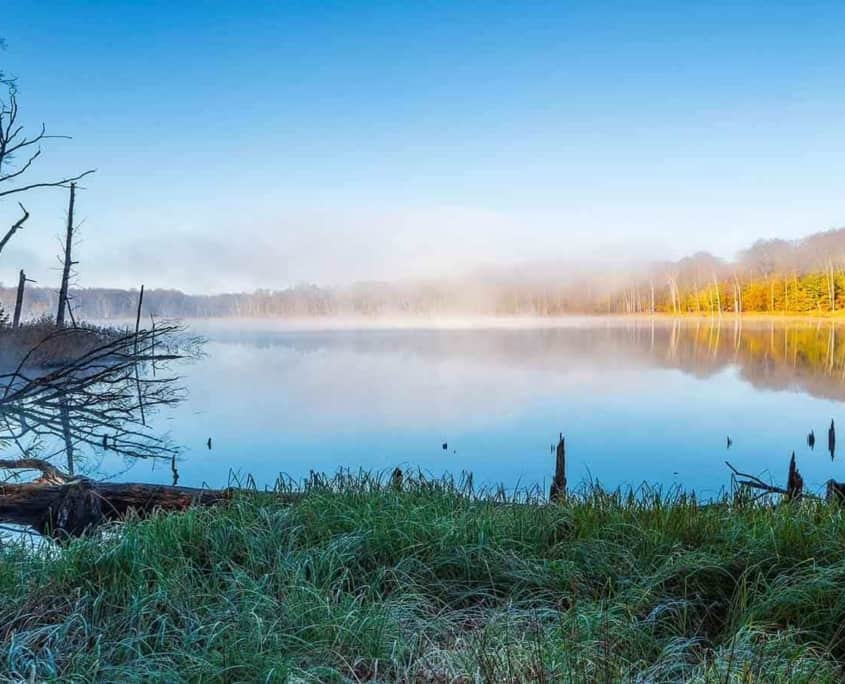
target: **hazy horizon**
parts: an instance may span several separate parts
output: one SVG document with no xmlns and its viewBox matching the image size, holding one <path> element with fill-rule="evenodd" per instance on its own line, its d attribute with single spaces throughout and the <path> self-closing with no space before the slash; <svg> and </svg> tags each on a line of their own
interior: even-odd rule
<svg viewBox="0 0 845 684">
<path fill-rule="evenodd" d="M 845 224 L 840 164 L 845 152 L 845 99 L 836 77 L 844 63 L 845 6 L 823 2 L 807 7 L 757 2 L 683 7 L 663 1 L 632 8 L 612 3 L 498 3 L 479 9 L 466 3 L 386 4 L 293 3 L 235 6 L 228 3 L 23 3 L 4 21 L 0 68 L 17 77 L 22 120 L 31 131 L 46 122 L 49 132 L 74 138 L 47 142 L 37 173 L 46 176 L 98 168 L 78 196 L 77 215 L 83 223 L 77 254 L 80 287 L 171 288 L 193 293 L 248 292 L 309 282 L 329 287 L 358 282 L 460 277 L 480 267 L 521 269 L 533 264 L 624 264 L 675 259 L 704 250 L 727 259 L 763 236 L 791 239 Z M 58 280 L 56 239 L 63 226 L 67 195 L 59 189 L 25 198 L 33 217 L 0 259 L 0 282 L 12 284 L 20 267 L 46 287 Z M 18 212 L 14 201 L 0 206 L 1 226 Z"/>
</svg>

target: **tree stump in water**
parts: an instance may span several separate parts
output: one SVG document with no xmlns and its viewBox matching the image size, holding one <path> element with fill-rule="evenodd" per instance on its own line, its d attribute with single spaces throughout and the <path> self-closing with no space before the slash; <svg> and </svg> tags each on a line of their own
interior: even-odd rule
<svg viewBox="0 0 845 684">
<path fill-rule="evenodd" d="M 561 432 L 556 450 L 556 463 L 555 474 L 551 485 L 549 497 L 551 501 L 560 501 L 565 498 L 567 485 L 565 470 L 565 440 Z"/>
<path fill-rule="evenodd" d="M 797 468 L 795 458 L 795 454 L 793 451 L 790 461 L 788 474 L 786 499 L 789 500 L 797 499 L 801 497 L 803 490 L 803 479 Z"/>
</svg>

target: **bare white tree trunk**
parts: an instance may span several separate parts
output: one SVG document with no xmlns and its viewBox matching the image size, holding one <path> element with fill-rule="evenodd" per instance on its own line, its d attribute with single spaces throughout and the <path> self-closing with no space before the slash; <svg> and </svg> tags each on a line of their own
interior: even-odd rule
<svg viewBox="0 0 845 684">
<path fill-rule="evenodd" d="M 74 224 L 73 222 L 76 184 L 71 182 L 70 189 L 70 196 L 67 221 L 62 280 L 59 295 L 58 309 L 56 319 L 57 326 L 63 326 L 64 322 L 68 293 L 70 273 L 73 264 L 72 257 L 72 247 Z"/>
</svg>

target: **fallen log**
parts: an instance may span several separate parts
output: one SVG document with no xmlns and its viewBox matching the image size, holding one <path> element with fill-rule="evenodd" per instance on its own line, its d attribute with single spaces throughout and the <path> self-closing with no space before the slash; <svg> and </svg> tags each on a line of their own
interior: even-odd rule
<svg viewBox="0 0 845 684">
<path fill-rule="evenodd" d="M 123 520 L 130 515 L 145 517 L 156 511 L 183 511 L 192 506 L 211 506 L 229 501 L 240 489 L 228 488 L 219 490 L 171 485 L 98 481 L 83 477 L 74 477 L 44 460 L 36 458 L 0 459 L 0 470 L 35 470 L 42 474 L 37 480 L 20 483 L 0 483 L 0 522 L 29 527 L 42 534 L 59 539 L 80 536 L 106 522 Z M 305 495 L 301 492 L 275 492 L 271 495 L 276 502 L 295 503 Z"/>
<path fill-rule="evenodd" d="M 42 534 L 58 538 L 79 536 L 105 522 L 123 519 L 132 512 L 140 517 L 144 517 L 155 511 L 182 511 L 191 506 L 209 506 L 229 500 L 233 494 L 233 489 L 215 490 L 152 484 L 102 482 L 82 478 L 61 483 L 36 482 L 0 485 L 0 518 L 3 522 L 28 526 Z"/>
</svg>

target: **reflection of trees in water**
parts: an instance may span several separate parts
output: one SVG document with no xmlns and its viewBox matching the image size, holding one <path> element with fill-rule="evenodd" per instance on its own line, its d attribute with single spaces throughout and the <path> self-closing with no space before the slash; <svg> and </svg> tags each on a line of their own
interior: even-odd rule
<svg viewBox="0 0 845 684">
<path fill-rule="evenodd" d="M 732 316 L 704 319 L 603 319 L 558 327 L 503 329 L 348 330 L 321 332 L 265 332 L 222 335 L 219 339 L 231 342 L 243 341 L 262 349 L 285 347 L 302 354 L 336 350 L 368 355 L 404 353 L 432 361 L 453 360 L 464 363 L 505 365 L 560 373 L 575 368 L 627 366 L 635 364 L 647 367 L 674 368 L 704 378 L 735 366 L 742 378 L 759 388 L 798 390 L 819 397 L 845 400 L 845 329 L 831 320 L 804 321 L 746 320 Z"/>
<path fill-rule="evenodd" d="M 816 396 L 835 399 L 845 399 L 845 335 L 836 323 L 823 321 L 809 323 L 749 322 L 728 319 L 721 321 L 699 321 L 695 323 L 674 324 L 680 329 L 680 336 L 692 340 L 679 343 L 684 351 L 676 367 L 704 376 L 732 365 L 739 369 L 740 376 L 756 387 L 775 389 L 794 389 Z M 724 338 L 724 333 L 729 333 L 730 345 Z"/>
<path fill-rule="evenodd" d="M 92 457 L 114 454 L 128 461 L 136 459 L 166 459 L 174 465 L 178 447 L 148 426 L 146 417 L 161 408 L 179 403 L 183 395 L 176 376 L 161 373 L 168 362 L 195 351 L 197 342 L 184 337 L 177 326 L 165 326 L 156 330 L 114 334 L 71 362 L 50 370 L 28 368 L 24 360 L 15 370 L 0 376 L 0 443 L 16 447 L 21 458 L 57 459 L 63 456 L 63 467 L 71 474 Z M 86 334 L 84 330 L 68 329 L 59 334 Z"/>
</svg>

